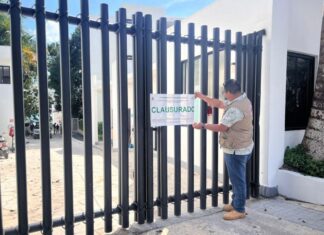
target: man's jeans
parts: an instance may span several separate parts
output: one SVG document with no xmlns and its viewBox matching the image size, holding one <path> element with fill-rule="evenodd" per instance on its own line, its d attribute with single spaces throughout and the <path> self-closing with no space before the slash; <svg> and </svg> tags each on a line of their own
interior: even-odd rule
<svg viewBox="0 0 324 235">
<path fill-rule="evenodd" d="M 247 163 L 251 156 L 251 154 L 245 155 L 240 155 L 230 154 L 224 153 L 224 158 L 227 168 L 230 180 L 232 184 L 232 189 L 233 193 L 232 198 L 232 205 L 236 211 L 243 213 L 245 212 L 245 202 L 247 193 L 246 182 L 246 167 Z"/>
</svg>

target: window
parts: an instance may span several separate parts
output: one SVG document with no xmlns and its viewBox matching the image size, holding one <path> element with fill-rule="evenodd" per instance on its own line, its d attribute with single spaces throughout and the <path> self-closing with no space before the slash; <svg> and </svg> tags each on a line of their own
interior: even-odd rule
<svg viewBox="0 0 324 235">
<path fill-rule="evenodd" d="M 8 66 L 0 66 L 0 84 L 10 84 L 10 67 Z"/>
<path fill-rule="evenodd" d="M 290 52 L 288 52 L 287 65 L 287 72 L 286 95 L 286 113 L 285 126 L 286 130 L 298 130 L 306 128 L 311 108 L 314 86 L 314 57 L 304 55 Z"/>
</svg>

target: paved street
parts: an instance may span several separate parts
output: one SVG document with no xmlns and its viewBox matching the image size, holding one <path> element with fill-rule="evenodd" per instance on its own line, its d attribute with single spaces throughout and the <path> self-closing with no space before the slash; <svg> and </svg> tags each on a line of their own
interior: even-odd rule
<svg viewBox="0 0 324 235">
<path fill-rule="evenodd" d="M 173 217 L 173 205 L 169 204 L 169 220 L 161 220 L 155 214 L 156 222 L 152 224 L 139 225 L 134 224 L 127 230 L 120 229 L 118 225 L 118 216 L 114 214 L 113 219 L 114 234 L 196 234 L 324 234 L 324 206 L 317 206 L 310 204 L 284 200 L 284 198 L 252 200 L 248 202 L 247 219 L 233 222 L 226 222 L 222 220 L 223 212 L 218 208 L 211 208 L 211 198 L 207 197 L 207 210 L 203 211 L 199 209 L 199 199 L 195 200 L 195 213 L 191 214 L 186 213 L 186 203 L 182 201 L 182 217 Z M 26 139 L 27 153 L 27 178 L 29 223 L 40 222 L 42 217 L 41 176 L 41 169 L 39 140 Z M 10 153 L 9 159 L 0 159 L 3 221 L 5 227 L 11 227 L 17 224 L 15 155 Z M 62 139 L 56 136 L 51 141 L 51 162 L 53 218 L 60 218 L 64 213 L 64 181 L 63 172 Z M 85 207 L 83 142 L 73 139 L 73 161 L 74 213 L 82 213 Z M 94 203 L 95 210 L 103 209 L 103 165 L 102 152 L 99 147 L 93 147 L 93 169 Z M 113 208 L 118 204 L 118 153 L 113 151 L 112 160 L 112 186 Z M 134 159 L 133 151 L 131 149 L 129 158 L 130 164 L 129 178 L 130 202 L 134 201 L 134 183 L 133 179 Z M 168 188 L 170 196 L 174 193 L 173 176 L 174 169 L 172 163 L 169 159 L 168 171 L 169 183 Z M 103 234 L 103 219 L 95 219 L 95 234 Z M 181 173 L 182 191 L 186 192 L 186 184 L 187 172 L 184 166 Z M 76 223 L 75 228 L 75 234 L 85 234 L 85 223 Z M 200 188 L 199 173 L 195 171 L 195 191 Z M 64 227 L 54 228 L 54 234 L 64 234 Z M 155 170 L 155 198 L 157 189 L 156 185 L 157 177 Z M 211 187 L 211 180 L 207 179 L 207 187 Z M 219 195 L 219 206 L 221 207 L 222 196 Z M 130 216 L 130 223 L 133 223 L 133 212 Z M 157 169 L 155 157 L 154 169 Z"/>
</svg>

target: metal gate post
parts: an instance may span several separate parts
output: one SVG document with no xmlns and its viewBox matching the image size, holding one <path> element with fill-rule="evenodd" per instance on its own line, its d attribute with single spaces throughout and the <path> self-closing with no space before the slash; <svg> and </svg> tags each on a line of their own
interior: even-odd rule
<svg viewBox="0 0 324 235">
<path fill-rule="evenodd" d="M 188 153 L 187 159 L 188 163 L 188 174 L 187 178 L 188 182 L 187 181 L 188 195 L 188 204 L 187 208 L 188 212 L 194 212 L 194 130 L 193 128 L 190 124 L 188 127 L 188 135 L 187 139 Z M 195 28 L 193 23 L 189 23 L 188 26 L 188 93 L 193 95 L 194 91 L 194 67 L 195 47 L 194 43 L 195 33 Z"/>
<path fill-rule="evenodd" d="M 110 108 L 111 110 L 110 93 L 110 70 L 109 47 L 109 29 L 108 4 L 101 4 L 101 32 L 102 54 L 102 73 L 103 105 L 103 142 L 104 172 L 104 210 L 105 232 L 107 233 L 112 231 L 112 190 L 111 159 L 111 115 Z"/>
<path fill-rule="evenodd" d="M 224 57 L 225 65 L 224 73 L 225 81 L 231 79 L 231 36 L 231 32 L 230 30 L 226 30 L 225 33 L 225 59 Z M 223 167 L 223 202 L 224 204 L 228 204 L 229 202 L 229 178 L 228 171 L 224 160 Z"/>
<path fill-rule="evenodd" d="M 212 137 L 212 206 L 217 208 L 218 204 L 218 162 L 219 158 L 218 145 L 218 134 L 217 132 L 213 132 Z M 219 28 L 214 28 L 213 31 L 213 98 L 219 99 L 219 46 L 220 48 L 219 41 Z M 213 122 L 214 124 L 218 123 L 219 119 L 219 113 L 217 108 L 213 108 Z"/>
<path fill-rule="evenodd" d="M 161 218 L 166 220 L 168 217 L 168 183 L 167 178 L 168 180 L 167 149 L 167 126 L 159 127 L 160 131 L 160 149 L 161 153 L 160 164 L 160 190 Z M 167 94 L 167 33 L 166 35 L 167 23 L 166 18 L 162 17 L 159 22 L 160 26 L 160 34 L 158 50 L 159 50 L 159 71 L 158 71 L 160 79 L 160 94 Z"/>
<path fill-rule="evenodd" d="M 201 129 L 200 144 L 200 200 L 200 209 L 206 209 L 206 170 L 207 166 L 206 157 L 207 157 L 206 142 L 207 138 L 205 129 Z M 208 90 L 208 65 L 207 42 L 207 26 L 201 26 L 201 82 L 201 93 L 207 94 Z M 202 102 L 201 109 L 201 122 L 206 124 L 207 120 L 207 107 L 206 103 L 201 101 Z"/>
<path fill-rule="evenodd" d="M 146 128 L 145 137 L 145 155 L 146 191 L 146 218 L 148 223 L 152 223 L 154 218 L 153 192 L 154 188 L 153 179 L 153 130 L 150 124 L 150 95 L 152 92 L 152 19 L 151 15 L 145 15 L 144 24 L 144 63 L 145 67 L 144 72 L 145 94 L 145 130 Z"/>
<path fill-rule="evenodd" d="M 139 224 L 143 224 L 145 220 L 144 206 L 145 188 L 144 178 L 145 150 L 145 108 L 145 90 L 144 77 L 143 48 L 143 16 L 141 12 L 136 12 L 134 19 L 135 28 L 134 41 L 134 83 L 134 93 L 135 97 L 134 101 L 135 119 L 135 157 L 136 159 L 135 164 L 136 173 L 135 177 L 136 185 L 136 197 L 137 205 L 136 218 Z"/>
<path fill-rule="evenodd" d="M 62 113 L 63 121 L 62 125 L 63 141 L 63 148 L 64 170 L 64 193 L 65 215 L 65 230 L 66 234 L 72 234 L 74 233 L 73 194 L 73 183 L 72 160 L 72 156 L 71 121 L 71 93 L 70 70 L 69 40 L 68 21 L 67 0 L 59 0 L 59 19 L 60 41 L 60 82 L 61 86 L 62 108 Z"/>
<path fill-rule="evenodd" d="M 117 39 L 118 65 L 118 103 L 119 111 L 118 115 L 119 123 L 119 186 L 120 197 L 119 204 L 121 210 L 120 217 L 120 222 L 123 228 L 127 228 L 129 225 L 129 187 L 128 183 L 129 171 L 128 167 L 129 163 L 128 142 L 128 98 L 127 65 L 127 43 L 126 20 L 126 10 L 122 8 L 118 10 L 117 19 L 118 24 Z"/>
<path fill-rule="evenodd" d="M 255 130 L 255 146 L 254 151 L 255 153 L 254 166 L 255 175 L 253 188 L 252 195 L 255 199 L 259 197 L 259 189 L 260 185 L 259 181 L 259 177 L 260 171 L 259 173 L 260 165 L 260 128 L 259 124 L 260 116 L 260 111 L 261 89 L 261 77 L 262 55 L 262 37 L 264 33 L 265 32 L 258 32 L 260 33 L 256 33 L 256 38 L 255 51 L 256 55 L 255 64 L 256 68 L 255 77 L 255 118 L 254 126 Z"/>
<path fill-rule="evenodd" d="M 41 150 L 42 192 L 43 230 L 43 234 L 52 234 L 52 214 L 51 191 L 51 185 L 50 152 L 50 145 L 49 140 L 50 136 L 49 129 L 49 116 L 48 93 L 48 87 L 46 55 L 46 38 L 45 19 L 45 15 L 44 0 L 36 0 L 36 27 L 37 49 L 37 62 L 39 86 L 39 90 L 40 132 Z"/>
<path fill-rule="evenodd" d="M 3 225 L 2 214 L 2 198 L 1 194 L 2 196 L 1 191 L 1 174 L 0 177 L 0 235 L 3 235 L 4 233 Z"/>
<path fill-rule="evenodd" d="M 86 228 L 87 234 L 93 234 L 94 230 L 93 209 L 93 167 L 92 144 L 92 126 L 91 91 L 91 83 L 90 60 L 90 44 L 89 21 L 89 9 L 88 0 L 80 0 L 81 4 L 81 45 L 82 67 L 83 103 L 83 110 L 84 134 L 85 170 L 85 187 L 86 195 L 85 193 L 86 207 Z"/>
<path fill-rule="evenodd" d="M 15 124 L 16 162 L 17 188 L 18 217 L 19 234 L 28 234 L 28 228 L 27 187 L 26 178 L 26 166 L 25 137 L 24 114 L 23 82 L 22 59 L 21 32 L 21 15 L 20 0 L 10 0 L 11 38 L 11 48 L 12 66 L 14 69 L 12 70 L 13 78 L 13 94 L 16 94 L 13 96 L 14 104 Z"/>
<path fill-rule="evenodd" d="M 181 215 L 181 126 L 175 126 L 174 129 L 174 192 L 175 194 L 174 215 L 179 216 Z M 178 20 L 176 20 L 174 26 L 174 83 L 174 94 L 182 94 L 182 89 L 181 64 L 181 22 Z"/>
</svg>

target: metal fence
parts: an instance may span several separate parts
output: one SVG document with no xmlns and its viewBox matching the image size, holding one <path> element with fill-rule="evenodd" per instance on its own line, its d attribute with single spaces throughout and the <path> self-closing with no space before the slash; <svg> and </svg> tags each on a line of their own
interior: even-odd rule
<svg viewBox="0 0 324 235">
<path fill-rule="evenodd" d="M 232 43 L 230 30 L 225 30 L 225 42 L 220 42 L 220 28 L 213 28 L 212 40 L 208 40 L 207 26 L 202 26 L 198 39 L 193 22 L 188 25 L 188 36 L 181 36 L 181 21 L 174 21 L 174 31 L 172 35 L 167 34 L 167 18 L 160 18 L 157 22 L 157 31 L 152 32 L 152 17 L 138 12 L 133 15 L 132 26 L 127 26 L 126 9 L 120 9 L 116 14 L 116 23 L 109 24 L 108 5 L 101 4 L 101 21 L 89 21 L 89 9 L 87 0 L 81 0 L 81 18 L 68 16 L 67 0 L 59 0 L 59 13 L 45 12 L 44 0 L 36 0 L 35 8 L 20 7 L 20 0 L 11 0 L 9 4 L 0 4 L 0 11 L 9 12 L 11 21 L 11 41 L 15 121 L 18 222 L 17 228 L 3 228 L 0 202 L 0 234 L 26 234 L 40 230 L 45 234 L 51 234 L 54 227 L 65 225 L 66 234 L 74 234 L 74 223 L 85 221 L 87 234 L 94 234 L 94 218 L 103 217 L 105 222 L 105 232 L 112 232 L 112 215 L 119 214 L 121 224 L 123 228 L 129 227 L 129 211 L 135 211 L 138 224 L 154 222 L 154 207 L 157 207 L 162 219 L 168 219 L 168 203 L 174 203 L 174 215 L 181 215 L 181 201 L 186 200 L 188 212 L 194 212 L 194 198 L 200 197 L 200 209 L 206 209 L 206 195 L 211 195 L 213 208 L 217 206 L 219 192 L 223 192 L 223 202 L 228 204 L 230 187 L 227 172 L 224 166 L 223 186 L 218 185 L 218 133 L 213 134 L 212 188 L 206 188 L 206 130 L 201 130 L 200 149 L 200 191 L 194 191 L 194 129 L 189 125 L 187 134 L 188 156 L 181 156 L 181 127 L 175 127 L 174 142 L 175 195 L 168 195 L 167 136 L 167 127 L 152 129 L 150 125 L 150 111 L 149 96 L 152 92 L 167 93 L 167 68 L 167 42 L 174 43 L 174 56 L 175 93 L 182 94 L 181 61 L 181 46 L 187 43 L 188 57 L 188 94 L 194 93 L 194 73 L 195 47 L 200 47 L 201 65 L 201 91 L 206 94 L 208 86 L 208 51 L 212 51 L 213 61 L 213 97 L 219 98 L 219 59 L 221 50 L 225 52 L 225 79 L 231 78 L 231 51 L 236 51 L 236 78 L 243 84 L 243 88 L 252 102 L 254 110 L 254 131 L 255 149 L 247 171 L 248 184 L 252 197 L 259 197 L 259 126 L 262 38 L 264 31 L 257 32 L 243 36 L 240 32 L 236 33 L 236 41 Z M 35 224 L 28 224 L 26 169 L 26 150 L 24 134 L 24 113 L 21 32 L 21 16 L 36 17 L 37 52 L 40 105 L 42 191 L 43 203 L 43 220 Z M 60 218 L 52 218 L 49 132 L 48 95 L 46 55 L 46 35 L 45 20 L 59 21 L 60 39 L 62 112 L 63 116 L 64 196 L 65 214 Z M 68 24 L 80 25 L 81 32 L 83 103 L 85 162 L 85 212 L 81 214 L 74 214 L 73 203 L 72 150 L 71 127 L 71 92 Z M 93 203 L 93 181 L 91 101 L 90 54 L 89 28 L 101 29 L 102 53 L 103 123 L 104 193 L 104 209 L 94 212 Z M 115 32 L 117 36 L 117 45 L 118 89 L 119 150 L 119 205 L 112 205 L 111 146 L 110 62 L 109 55 L 110 47 L 109 32 Z M 133 36 L 135 124 L 135 202 L 129 202 L 128 98 L 127 90 L 127 35 Z M 155 130 L 156 136 L 158 163 L 158 194 L 155 200 L 153 193 L 153 134 Z M 188 158 L 187 193 L 181 192 L 181 158 Z M 152 43 L 155 39 L 157 46 L 157 91 L 153 91 L 152 80 L 153 55 Z M 203 104 L 201 120 L 206 123 L 207 106 Z M 218 123 L 218 111 L 213 109 L 213 122 Z"/>
</svg>

